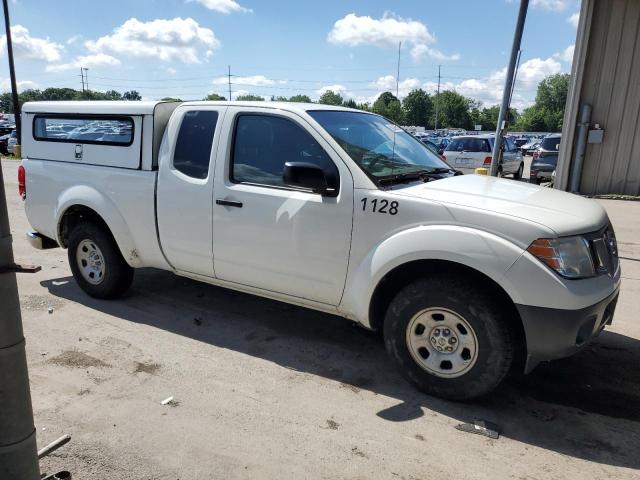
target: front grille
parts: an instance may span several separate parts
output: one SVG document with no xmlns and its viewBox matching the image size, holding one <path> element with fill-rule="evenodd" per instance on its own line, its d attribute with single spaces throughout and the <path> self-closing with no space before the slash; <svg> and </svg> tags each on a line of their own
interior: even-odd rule
<svg viewBox="0 0 640 480">
<path fill-rule="evenodd" d="M 606 274 L 610 276 L 614 276 L 618 268 L 619 262 L 615 233 L 612 226 L 609 226 L 603 230 L 588 236 L 587 239 L 591 247 L 594 265 L 598 274 Z"/>
</svg>

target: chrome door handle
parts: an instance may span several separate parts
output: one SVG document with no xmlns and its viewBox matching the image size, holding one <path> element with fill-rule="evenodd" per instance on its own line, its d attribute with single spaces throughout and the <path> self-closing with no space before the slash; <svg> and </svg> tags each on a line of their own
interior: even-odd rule
<svg viewBox="0 0 640 480">
<path fill-rule="evenodd" d="M 216 199 L 216 204 L 219 205 L 233 207 L 242 208 L 243 204 L 242 202 L 229 200 L 221 199 Z"/>
</svg>

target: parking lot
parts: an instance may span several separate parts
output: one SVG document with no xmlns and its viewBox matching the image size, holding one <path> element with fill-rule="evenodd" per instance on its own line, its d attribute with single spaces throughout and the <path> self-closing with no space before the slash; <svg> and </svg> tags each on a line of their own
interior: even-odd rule
<svg viewBox="0 0 640 480">
<path fill-rule="evenodd" d="M 22 235 L 29 227 L 17 190 L 17 161 L 2 160 L 17 262 L 42 265 L 42 272 L 18 276 L 39 447 L 69 432 L 73 441 L 42 462 L 42 472 L 70 470 L 77 479 L 122 479 L 297 478 L 394 479 L 631 479 L 638 478 L 640 467 L 640 327 L 637 315 L 640 281 L 640 202 L 600 200 L 612 219 L 618 238 L 624 280 L 614 324 L 576 357 L 540 366 L 529 377 L 515 378 L 481 401 L 458 404 L 419 394 L 390 364 L 380 338 L 340 318 L 203 284 L 156 270 L 137 270 L 132 290 L 121 301 L 100 301 L 86 296 L 72 280 L 65 250 L 36 251 L 29 246 Z M 455 426 L 478 418 L 499 424 L 502 434 L 497 440 L 458 431 Z M 160 403 L 172 395 L 173 401 L 166 405 Z"/>
</svg>

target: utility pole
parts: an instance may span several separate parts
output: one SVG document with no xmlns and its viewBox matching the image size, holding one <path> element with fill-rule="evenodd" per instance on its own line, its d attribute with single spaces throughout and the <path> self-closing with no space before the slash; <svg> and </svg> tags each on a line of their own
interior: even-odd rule
<svg viewBox="0 0 640 480">
<path fill-rule="evenodd" d="M 81 73 L 82 91 L 84 94 L 85 90 L 84 75 L 84 71 L 82 67 L 80 67 Z"/>
<path fill-rule="evenodd" d="M 38 480 L 40 476 L 36 439 L 26 359 L 25 347 L 16 277 L 17 267 L 14 262 L 12 246 L 12 240 L 2 172 L 0 167 L 0 407 L 0 478 L 16 480 Z M 20 144 L 21 133 L 20 112 L 16 82 L 8 7 L 8 0 L 3 1 L 7 49 L 9 64 L 17 138 Z"/>
<path fill-rule="evenodd" d="M 513 41 L 509 64 L 508 66 L 500 111 L 497 124 L 490 172 L 491 176 L 497 176 L 501 153 L 502 141 L 502 137 L 506 123 L 505 119 L 508 114 L 515 78 L 516 69 L 521 43 L 526 16 L 528 9 L 529 0 L 521 0 L 519 10 Z"/>
<path fill-rule="evenodd" d="M 439 100 L 440 89 L 441 77 L 441 65 L 438 65 L 438 82 L 436 99 L 435 112 L 435 120 L 434 129 L 437 133 L 438 126 Z"/>
<path fill-rule="evenodd" d="M 232 99 L 231 82 L 231 74 L 230 65 L 228 65 L 228 83 L 229 97 L 229 101 L 233 100 Z"/>
<path fill-rule="evenodd" d="M 86 87 L 86 90 L 89 91 L 88 76 L 88 68 L 82 67 L 82 69 L 80 69 L 84 71 L 84 83 Z"/>
<path fill-rule="evenodd" d="M 398 52 L 397 67 L 396 88 L 396 97 L 399 101 L 399 85 L 400 67 L 401 47 L 402 42 L 400 41 L 399 40 Z"/>
</svg>

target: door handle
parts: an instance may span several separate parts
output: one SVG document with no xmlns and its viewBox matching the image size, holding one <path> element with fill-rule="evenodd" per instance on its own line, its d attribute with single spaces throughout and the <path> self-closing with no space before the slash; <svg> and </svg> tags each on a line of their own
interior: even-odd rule
<svg viewBox="0 0 640 480">
<path fill-rule="evenodd" d="M 216 204 L 219 205 L 233 207 L 242 208 L 243 204 L 242 202 L 229 200 L 221 199 L 216 199 Z"/>
</svg>

